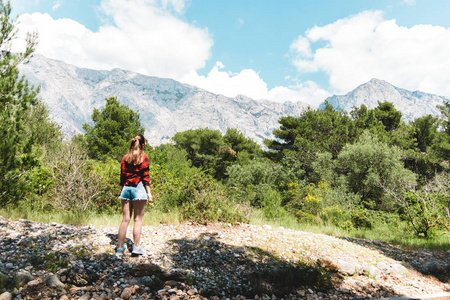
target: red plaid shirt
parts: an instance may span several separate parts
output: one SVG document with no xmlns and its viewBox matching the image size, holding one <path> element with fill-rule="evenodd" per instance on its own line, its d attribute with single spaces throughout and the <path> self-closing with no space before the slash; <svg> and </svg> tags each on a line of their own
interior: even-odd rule
<svg viewBox="0 0 450 300">
<path fill-rule="evenodd" d="M 122 159 L 121 163 L 121 167 L 120 186 L 131 186 L 135 187 L 142 181 L 144 185 L 149 185 L 151 181 L 149 175 L 149 159 L 146 154 L 142 154 L 142 164 L 136 165 L 128 164 L 125 160 L 126 154 Z"/>
</svg>

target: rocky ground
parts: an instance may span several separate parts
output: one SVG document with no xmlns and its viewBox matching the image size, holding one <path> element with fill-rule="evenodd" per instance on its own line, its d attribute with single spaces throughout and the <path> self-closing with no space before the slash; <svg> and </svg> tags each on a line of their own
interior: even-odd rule
<svg viewBox="0 0 450 300">
<path fill-rule="evenodd" d="M 267 226 L 215 224 L 205 226 L 192 224 L 149 226 L 143 227 L 142 244 L 148 251 L 146 256 L 132 257 L 129 252 L 121 259 L 115 258 L 114 251 L 117 244 L 117 228 L 38 223 L 26 220 L 12 221 L 0 216 L 0 300 L 7 299 L 196 299 L 359 299 L 423 295 L 450 292 L 450 252 L 422 250 L 406 251 L 389 244 L 371 241 L 334 237 Z M 128 249 L 132 248 L 132 241 L 128 240 Z M 132 237 L 131 226 L 127 236 Z"/>
</svg>

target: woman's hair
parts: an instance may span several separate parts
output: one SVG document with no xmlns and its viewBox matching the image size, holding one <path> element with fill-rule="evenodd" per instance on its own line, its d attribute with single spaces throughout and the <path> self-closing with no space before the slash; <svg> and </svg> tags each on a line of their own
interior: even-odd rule
<svg viewBox="0 0 450 300">
<path fill-rule="evenodd" d="M 137 135 L 132 139 L 130 144 L 128 153 L 126 155 L 125 160 L 128 164 L 137 165 L 141 164 L 142 162 L 142 154 L 144 150 L 144 148 L 147 142 L 143 135 L 139 134 L 140 135 Z"/>
</svg>

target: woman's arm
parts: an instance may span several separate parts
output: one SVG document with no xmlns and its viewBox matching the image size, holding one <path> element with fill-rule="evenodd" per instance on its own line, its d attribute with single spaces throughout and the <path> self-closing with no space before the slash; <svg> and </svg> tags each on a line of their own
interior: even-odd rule
<svg viewBox="0 0 450 300">
<path fill-rule="evenodd" d="M 152 203 L 153 201 L 153 199 L 150 188 L 150 185 L 145 185 L 145 187 L 147 194 L 147 199 L 149 203 Z"/>
</svg>

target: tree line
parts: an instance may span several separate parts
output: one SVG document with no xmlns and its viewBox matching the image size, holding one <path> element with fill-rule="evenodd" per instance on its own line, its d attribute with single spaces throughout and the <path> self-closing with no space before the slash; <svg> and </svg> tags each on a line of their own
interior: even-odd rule
<svg viewBox="0 0 450 300">
<path fill-rule="evenodd" d="M 408 124 L 401 120 L 402 114 L 390 102 L 380 101 L 377 108 L 355 107 L 349 112 L 335 110 L 328 102 L 323 109 L 307 109 L 298 116 L 287 116 L 279 119 L 280 127 L 274 130 L 274 139 L 264 140 L 264 149 L 236 129 L 230 128 L 224 133 L 207 128 L 194 129 L 176 133 L 170 143 L 146 149 L 151 161 L 150 172 L 155 200 L 155 208 L 163 212 L 176 212 L 185 220 L 201 222 L 248 222 L 251 215 L 257 213 L 270 220 L 292 219 L 299 223 L 326 224 L 345 230 L 367 230 L 383 225 L 412 231 L 419 236 L 428 237 L 432 234 L 447 234 L 450 227 L 449 161 L 450 153 L 450 103 L 445 102 L 440 107 L 441 117 L 429 115 L 416 119 Z M 39 97 L 39 88 L 29 84 L 26 78 L 19 74 L 18 66 L 30 58 L 35 48 L 37 35 L 29 34 L 25 51 L 20 53 L 2 52 L 0 58 L 0 129 L 2 133 L 0 167 L 0 204 L 26 210 L 113 213 L 120 210 L 118 177 L 120 172 L 120 160 L 133 136 L 144 133 L 139 114 L 113 97 L 106 98 L 103 109 L 94 109 L 91 124 L 83 124 L 84 133 L 65 141 L 60 127 L 50 120 L 47 109 Z M 0 46 L 8 51 L 16 34 L 10 3 L 0 3 L 2 21 Z"/>
</svg>

